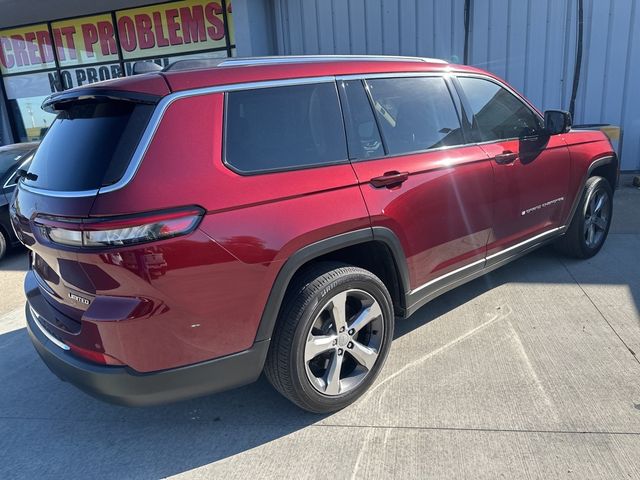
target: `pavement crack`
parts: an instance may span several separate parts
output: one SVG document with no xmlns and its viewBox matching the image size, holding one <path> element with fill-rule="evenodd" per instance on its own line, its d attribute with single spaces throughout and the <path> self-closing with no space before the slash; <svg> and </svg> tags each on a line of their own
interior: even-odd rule
<svg viewBox="0 0 640 480">
<path fill-rule="evenodd" d="M 500 313 L 495 314 L 492 318 L 472 329 L 462 335 L 442 346 L 408 363 L 392 374 L 381 380 L 366 392 L 358 403 L 363 403 L 370 398 L 373 393 L 406 371 L 435 356 L 464 341 L 493 324 L 497 321 L 508 317 L 512 312 L 511 306 L 505 305 L 500 308 Z"/>
<path fill-rule="evenodd" d="M 444 345 L 426 354 L 407 364 L 394 373 L 385 378 L 369 389 L 358 403 L 363 404 L 369 399 L 373 393 L 383 387 L 385 387 L 377 399 L 377 411 L 381 411 L 383 400 L 391 386 L 391 381 L 406 371 L 462 342 L 501 319 L 507 318 L 512 312 L 510 306 L 505 306 L 500 309 L 501 311 L 490 319 Z M 362 426 L 357 428 L 367 428 L 367 433 L 363 441 L 355 461 L 351 477 L 352 480 L 356 478 L 359 470 L 364 453 L 371 441 L 377 427 Z M 329 426 L 327 425 L 313 425 L 316 426 Z M 385 443 L 387 438 L 385 436 Z"/>
<path fill-rule="evenodd" d="M 518 334 L 511 321 L 506 321 L 512 333 L 512 338 L 520 354 L 529 373 L 535 384 L 537 389 L 540 393 L 544 402 L 547 406 L 552 414 L 555 421 L 559 420 L 554 404 L 538 375 L 530 358 Z"/>
<path fill-rule="evenodd" d="M 310 427 L 331 428 L 366 428 L 372 430 L 413 430 L 436 431 L 472 432 L 487 433 L 504 433 L 527 434 L 546 434 L 569 435 L 617 435 L 640 436 L 640 432 L 632 431 L 611 431 L 589 430 L 558 430 L 536 429 L 519 429 L 480 427 L 448 427 L 426 426 L 414 426 L 400 425 L 396 426 L 392 425 L 360 425 L 338 424 L 315 424 Z"/>
<path fill-rule="evenodd" d="M 620 341 L 629 352 L 637 363 L 640 365 L 640 361 L 633 350 L 629 346 L 620 335 L 598 306 L 584 289 L 581 284 L 573 274 L 565 263 L 559 258 L 560 265 L 561 264 L 592 305 L 614 333 Z"/>
<path fill-rule="evenodd" d="M 212 419 L 202 419 L 198 423 L 205 424 L 214 423 L 218 425 L 224 424 L 225 427 L 246 427 L 294 429 L 315 428 L 323 428 L 368 429 L 368 437 L 362 446 L 361 451 L 363 453 L 376 430 L 408 430 L 441 431 L 492 433 L 536 434 L 579 435 L 605 435 L 640 436 L 640 431 L 574 430 L 550 429 L 538 429 L 483 427 L 430 426 L 426 425 L 421 426 L 409 425 L 391 425 L 326 423 L 267 423 L 257 424 L 253 422 L 223 422 Z M 22 416 L 0 416 L 0 421 L 48 421 L 54 423 L 96 423 L 96 419 L 72 419 Z M 130 426 L 136 422 L 129 419 L 120 418 L 115 421 Z M 354 465 L 354 474 L 358 469 L 363 455 L 361 454 Z M 108 423 L 113 424 L 115 419 L 97 421 L 100 423 Z M 194 424 L 189 421 L 179 422 L 185 426 Z M 170 422 L 172 426 L 176 426 L 175 422 Z"/>
</svg>

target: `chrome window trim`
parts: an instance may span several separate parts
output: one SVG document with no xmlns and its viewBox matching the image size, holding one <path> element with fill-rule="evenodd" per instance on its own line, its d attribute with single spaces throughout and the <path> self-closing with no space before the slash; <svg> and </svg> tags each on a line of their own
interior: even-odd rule
<svg viewBox="0 0 640 480">
<path fill-rule="evenodd" d="M 313 82 L 316 83 L 332 83 L 339 111 L 340 121 L 343 127 L 345 151 L 346 155 L 344 158 L 332 162 L 316 163 L 292 166 L 259 170 L 252 170 L 244 171 L 238 168 L 228 161 L 227 156 L 227 103 L 229 99 L 228 93 L 233 92 L 233 90 L 225 92 L 223 120 L 222 154 L 221 158 L 224 166 L 238 175 L 246 177 L 264 175 L 274 173 L 280 173 L 321 168 L 342 165 L 349 165 L 351 161 L 348 154 L 346 129 L 344 127 L 344 116 L 337 84 L 335 77 L 331 77 L 331 82 Z M 243 91 L 248 89 L 240 89 Z"/>
<path fill-rule="evenodd" d="M 475 143 L 462 143 L 464 144 L 453 145 L 431 148 L 430 149 L 416 150 L 408 152 L 395 154 L 391 154 L 380 156 L 357 159 L 350 159 L 349 161 L 352 163 L 358 163 L 378 160 L 385 159 L 391 159 L 401 157 L 406 157 L 414 155 L 422 155 L 441 151 L 445 151 L 458 148 L 465 148 L 472 147 L 480 145 Z M 482 161 L 490 160 L 489 157 L 477 160 Z"/>
<path fill-rule="evenodd" d="M 422 77 L 437 78 L 442 78 L 445 82 L 448 91 L 449 91 L 456 114 L 462 130 L 464 130 L 458 109 L 450 87 L 447 83 L 447 78 L 452 72 L 392 72 L 388 73 L 365 74 L 345 75 L 339 75 L 335 77 L 336 82 L 343 81 L 357 80 L 364 81 L 364 89 L 369 89 L 366 80 L 397 78 L 418 78 Z M 463 148 L 475 146 L 480 144 L 472 142 L 467 142 L 459 144 L 437 147 L 392 154 L 388 153 L 380 156 L 356 159 L 350 159 L 350 162 L 356 163 L 416 155 L 448 150 L 458 148 Z M 489 157 L 480 161 L 489 160 Z"/>
<path fill-rule="evenodd" d="M 507 85 L 500 81 L 484 74 L 475 73 L 459 72 L 452 70 L 447 70 L 436 72 L 396 72 L 369 74 L 335 75 L 336 81 L 360 80 L 394 78 L 427 77 L 466 77 L 482 79 L 494 83 L 508 91 L 511 94 L 544 123 L 544 118 L 536 108 L 517 92 Z M 415 151 L 402 154 L 389 155 L 353 160 L 358 162 L 376 160 L 401 156 L 425 153 L 435 151 L 466 147 L 487 145 L 502 142 L 520 140 L 519 136 L 505 139 L 481 141 L 482 142 L 469 142 L 462 144 L 435 148 L 431 149 Z M 534 136 L 524 138 L 536 138 Z M 488 156 L 486 160 L 491 160 Z"/>
<path fill-rule="evenodd" d="M 98 194 L 99 190 L 97 189 L 92 190 L 74 191 L 61 191 L 42 189 L 37 188 L 29 186 L 24 183 L 23 179 L 19 179 L 18 188 L 32 193 L 41 195 L 46 196 L 66 198 L 77 198 L 94 196 Z"/>
<path fill-rule="evenodd" d="M 544 116 L 538 111 L 536 107 L 532 104 L 524 97 L 512 88 L 501 81 L 492 77 L 483 74 L 462 72 L 457 72 L 453 74 L 456 78 L 476 78 L 492 82 L 508 91 L 537 117 L 544 122 Z M 496 142 L 510 140 L 510 139 L 493 140 L 492 142 Z M 490 142 L 482 142 L 485 143 L 492 143 Z M 515 137 L 517 140 L 519 137 Z"/>
<path fill-rule="evenodd" d="M 195 96 L 251 89 L 267 88 L 318 83 L 327 83 L 345 80 L 360 80 L 386 78 L 428 77 L 443 77 L 449 75 L 460 77 L 473 77 L 490 81 L 507 90 L 539 117 L 543 119 L 539 112 L 516 92 L 508 86 L 497 80 L 485 75 L 472 73 L 450 71 L 446 70 L 437 72 L 399 72 L 303 77 L 288 79 L 269 80 L 222 85 L 174 92 L 162 98 L 158 103 L 136 148 L 128 166 L 120 180 L 113 184 L 96 189 L 79 191 L 62 191 L 42 189 L 25 185 L 21 179 L 18 183 L 18 187 L 33 193 L 48 196 L 69 198 L 94 196 L 101 193 L 110 193 L 121 189 L 130 183 L 136 174 L 151 143 L 167 108 L 176 100 Z M 488 142 L 468 143 L 417 152 L 411 152 L 406 154 L 415 154 L 442 149 L 458 148 L 493 143 L 497 141 L 486 141 Z M 372 158 L 358 161 L 365 161 L 376 160 Z M 396 60 L 402 57 L 392 57 Z"/>
<path fill-rule="evenodd" d="M 17 186 L 19 180 L 20 179 L 16 180 L 17 171 L 21 169 L 33 158 L 34 154 L 35 153 L 30 153 L 32 154 L 28 154 L 26 159 L 22 161 L 7 180 L 3 186 L 3 189 Z M 11 183 L 10 182 L 14 181 L 15 179 L 15 182 Z"/>
<path fill-rule="evenodd" d="M 114 184 L 100 188 L 98 193 L 109 193 L 121 189 L 131 181 L 137 172 L 166 110 L 176 100 L 195 96 L 233 91 L 310 84 L 335 82 L 335 77 L 331 76 L 313 77 L 251 82 L 187 90 L 173 93 L 162 98 L 156 107 L 129 164 L 122 178 Z"/>
<path fill-rule="evenodd" d="M 145 129 L 128 166 L 120 180 L 113 184 L 96 189 L 80 191 L 59 191 L 43 189 L 25 185 L 22 180 L 18 187 L 34 193 L 46 196 L 72 198 L 94 196 L 98 194 L 114 192 L 126 186 L 134 178 L 151 143 L 167 108 L 176 100 L 196 96 L 242 90 L 322 83 L 335 82 L 335 76 L 321 76 L 319 77 L 308 77 L 250 82 L 200 88 L 175 92 L 163 97 L 157 105 Z"/>
</svg>

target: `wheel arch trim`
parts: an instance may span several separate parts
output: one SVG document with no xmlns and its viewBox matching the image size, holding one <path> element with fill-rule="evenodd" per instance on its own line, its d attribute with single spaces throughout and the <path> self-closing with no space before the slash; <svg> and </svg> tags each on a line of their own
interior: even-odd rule
<svg viewBox="0 0 640 480">
<path fill-rule="evenodd" d="M 274 281 L 262 314 L 254 342 L 257 342 L 270 339 L 287 289 L 293 276 L 305 265 L 311 261 L 324 255 L 348 247 L 373 241 L 379 241 L 389 248 L 392 258 L 397 269 L 398 280 L 401 288 L 400 294 L 406 297 L 409 287 L 409 275 L 405 257 L 400 241 L 394 232 L 385 227 L 370 227 L 343 233 L 317 241 L 298 250 L 285 261 Z"/>
<path fill-rule="evenodd" d="M 591 176 L 591 175 L 596 168 L 613 163 L 616 163 L 616 170 L 619 166 L 619 162 L 616 154 L 601 156 L 592 160 L 586 172 L 581 181 L 578 188 L 566 221 L 562 227 L 563 232 L 568 229 L 575 214 L 587 181 Z"/>
</svg>

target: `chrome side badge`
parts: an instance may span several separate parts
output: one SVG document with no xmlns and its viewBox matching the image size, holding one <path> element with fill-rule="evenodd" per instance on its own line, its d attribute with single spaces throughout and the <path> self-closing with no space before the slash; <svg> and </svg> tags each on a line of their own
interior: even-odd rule
<svg viewBox="0 0 640 480">
<path fill-rule="evenodd" d="M 546 202 L 531 208 L 524 210 L 521 212 L 521 216 L 523 216 L 534 212 L 542 209 L 556 204 L 564 201 L 564 197 L 560 197 Z"/>
</svg>

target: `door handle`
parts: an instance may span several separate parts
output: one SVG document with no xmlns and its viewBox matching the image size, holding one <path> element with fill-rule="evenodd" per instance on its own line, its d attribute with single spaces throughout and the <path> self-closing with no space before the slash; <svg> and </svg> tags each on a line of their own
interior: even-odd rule
<svg viewBox="0 0 640 480">
<path fill-rule="evenodd" d="M 370 182 L 374 187 L 379 188 L 383 187 L 392 188 L 398 186 L 408 179 L 410 173 L 406 172 L 391 171 L 383 173 L 384 175 L 372 178 Z"/>
<path fill-rule="evenodd" d="M 501 154 L 499 154 L 494 157 L 496 163 L 501 164 L 508 164 L 512 163 L 518 158 L 518 154 L 510 151 L 505 151 Z"/>
</svg>

